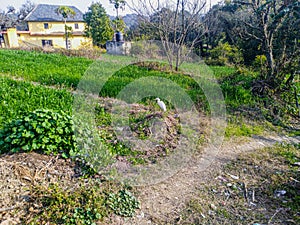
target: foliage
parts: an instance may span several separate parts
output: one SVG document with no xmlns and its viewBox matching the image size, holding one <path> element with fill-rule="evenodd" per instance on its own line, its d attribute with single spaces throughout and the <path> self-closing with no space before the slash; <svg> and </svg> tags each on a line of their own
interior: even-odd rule
<svg viewBox="0 0 300 225">
<path fill-rule="evenodd" d="M 205 9 L 205 2 L 201 1 L 185 0 L 181 0 L 169 2 L 152 1 L 152 3 L 148 4 L 147 0 L 142 0 L 132 3 L 134 10 L 138 15 L 142 23 L 146 25 L 146 27 L 152 27 L 147 31 L 149 31 L 160 40 L 162 45 L 161 49 L 166 57 L 168 61 L 170 68 L 178 71 L 181 64 L 189 57 L 184 50 L 188 45 L 192 50 L 196 43 L 200 42 L 200 38 L 203 34 L 203 24 L 201 20 L 202 14 Z"/>
<path fill-rule="evenodd" d="M 252 95 L 251 91 L 251 87 L 252 83 L 255 78 L 255 74 L 253 74 L 249 71 L 245 70 L 241 70 L 227 76 L 223 76 L 220 80 L 220 85 L 224 95 L 226 104 L 229 106 L 237 108 L 238 106 L 243 105 L 254 106 L 258 98 L 256 98 Z"/>
<path fill-rule="evenodd" d="M 109 182 L 101 183 L 98 181 L 90 181 L 87 183 L 80 183 L 70 190 L 67 190 L 59 186 L 55 183 L 48 186 L 37 185 L 32 188 L 31 198 L 32 200 L 29 206 L 36 209 L 30 212 L 30 217 L 34 219 L 29 224 L 45 223 L 44 222 L 59 224 L 78 225 L 76 224 L 82 225 L 86 224 L 95 225 L 96 223 L 101 221 L 112 213 L 126 217 L 132 217 L 137 209 L 139 208 L 139 202 L 128 190 L 122 189 L 118 185 Z"/>
<path fill-rule="evenodd" d="M 7 11 L 4 11 L 0 12 L 0 30 L 8 28 L 15 27 L 17 23 L 17 16 L 15 12 L 15 8 L 11 6 L 9 6 L 8 8 L 7 6 Z"/>
<path fill-rule="evenodd" d="M 138 201 L 129 191 L 125 190 L 121 190 L 117 193 L 109 193 L 107 197 L 106 203 L 111 210 L 116 214 L 122 216 L 128 217 L 132 217 L 134 214 L 136 209 L 139 209 L 140 205 Z"/>
<path fill-rule="evenodd" d="M 113 20 L 112 21 L 112 25 L 114 29 L 116 32 L 120 32 L 124 33 L 125 31 L 126 25 L 123 19 L 122 19 L 118 17 Z"/>
<path fill-rule="evenodd" d="M 260 70 L 265 69 L 265 66 L 267 59 L 265 55 L 257 55 L 254 60 L 252 64 L 255 69 Z"/>
<path fill-rule="evenodd" d="M 240 51 L 239 51 L 237 47 L 231 45 L 227 42 L 225 43 L 219 43 L 219 45 L 213 49 L 209 51 L 210 55 L 210 59 L 205 61 L 208 65 L 216 65 L 220 66 L 241 64 L 243 59 L 242 60 L 242 55 Z"/>
<path fill-rule="evenodd" d="M 49 223 L 74 225 L 81 224 L 83 225 L 88 224 L 92 225 L 96 222 L 101 220 L 108 215 L 107 210 L 105 206 L 105 196 L 104 192 L 99 188 L 100 184 L 97 183 L 92 186 L 91 185 L 88 187 L 84 186 L 77 188 L 73 191 L 68 190 L 64 190 L 56 184 L 51 184 L 48 188 L 40 186 L 35 187 L 32 195 L 33 197 L 38 196 L 34 200 L 35 206 L 39 206 L 42 210 L 38 210 L 36 214 L 34 219 L 34 223 L 49 222 Z"/>
<path fill-rule="evenodd" d="M 19 9 L 19 13 L 18 17 L 19 19 L 24 20 L 27 15 L 33 10 L 36 5 L 36 4 L 30 1 L 31 0 L 26 0 L 26 2 L 22 4 L 21 8 Z"/>
<path fill-rule="evenodd" d="M 299 61 L 299 42 L 297 37 L 299 37 L 299 30 L 300 6 L 298 0 L 284 1 L 277 0 L 264 2 L 256 0 L 248 4 L 241 2 L 236 3 L 239 7 L 237 14 L 239 23 L 236 26 L 236 30 L 239 30 L 240 36 L 243 41 L 255 40 L 258 41 L 259 45 L 255 46 L 260 53 L 258 55 L 264 54 L 266 57 L 266 70 L 262 70 L 259 83 L 264 84 L 257 88 L 255 87 L 254 92 L 261 95 L 268 94 L 269 91 L 282 92 L 281 85 L 289 86 L 295 71 L 299 70 L 299 66 L 297 62 Z M 292 78 L 287 80 L 288 82 L 284 81 L 285 75 L 288 75 Z"/>
<path fill-rule="evenodd" d="M 16 119 L 4 126 L 3 130 L 0 131 L 0 153 L 10 152 L 14 153 L 22 151 L 26 152 L 35 151 L 41 152 L 48 155 L 62 153 L 62 156 L 66 158 L 75 154 L 76 146 L 75 137 L 73 131 L 73 123 L 70 116 L 62 112 L 58 113 L 50 110 L 42 109 L 25 114 L 20 118 Z"/>
<path fill-rule="evenodd" d="M 104 8 L 101 3 L 94 3 L 88 8 L 88 13 L 87 11 L 84 15 L 84 19 L 86 23 L 86 25 L 85 32 L 87 36 L 92 38 L 93 40 L 93 44 L 99 46 L 105 45 L 106 41 L 107 41 L 112 39 L 113 35 L 113 30 L 110 24 L 110 21 L 108 16 Z"/>
<path fill-rule="evenodd" d="M 266 128 L 265 125 L 253 124 L 247 123 L 242 117 L 230 116 L 229 115 L 227 127 L 226 128 L 225 135 L 227 138 L 234 137 L 239 137 L 243 136 L 246 137 L 250 137 L 253 135 L 261 135 Z"/>
<path fill-rule="evenodd" d="M 158 45 L 155 44 L 155 42 L 145 41 L 140 41 L 133 43 L 131 48 L 130 53 L 133 56 L 137 56 L 143 58 L 147 58 L 154 59 L 159 57 L 159 53 L 160 49 Z"/>
<path fill-rule="evenodd" d="M 139 78 L 144 77 L 152 77 L 165 78 L 170 80 L 174 82 L 184 89 L 194 102 L 197 107 L 204 110 L 208 108 L 207 102 L 204 95 L 202 90 L 198 88 L 200 86 L 190 76 L 186 75 L 160 71 L 160 68 L 168 67 L 168 65 L 157 63 L 153 63 L 155 69 L 150 69 L 146 67 L 142 67 L 137 65 L 131 65 L 123 68 L 111 77 L 110 77 L 101 90 L 100 96 L 107 97 L 116 97 L 121 90 L 127 85 L 133 81 Z M 172 90 L 172 88 L 168 87 L 160 82 L 154 83 L 156 82 L 150 82 L 140 85 L 145 85 L 144 90 L 153 93 L 151 89 L 148 88 L 151 86 L 154 88 L 163 92 L 165 91 L 170 96 L 176 96 L 176 90 Z M 138 88 L 142 91 L 142 86 Z"/>
<path fill-rule="evenodd" d="M 57 8 L 56 12 L 58 15 L 62 15 L 62 16 L 65 20 L 70 17 L 74 17 L 76 15 L 75 11 L 71 8 L 67 6 L 61 6 Z"/>
</svg>

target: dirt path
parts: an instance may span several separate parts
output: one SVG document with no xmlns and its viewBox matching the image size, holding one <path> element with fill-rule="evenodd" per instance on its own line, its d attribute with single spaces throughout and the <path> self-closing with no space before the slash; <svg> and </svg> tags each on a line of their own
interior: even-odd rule
<svg viewBox="0 0 300 225">
<path fill-rule="evenodd" d="M 221 168 L 221 166 L 235 158 L 241 153 L 252 151 L 262 148 L 271 146 L 277 143 L 300 143 L 300 137 L 274 136 L 276 135 L 267 137 L 257 136 L 242 140 L 232 140 L 224 142 L 218 155 L 208 168 L 204 170 L 201 166 L 202 156 L 195 157 L 189 166 L 182 170 L 172 177 L 161 183 L 155 185 L 138 188 L 139 194 L 139 198 L 141 202 L 141 209 L 133 219 L 114 218 L 110 221 L 106 221 L 106 223 L 115 224 L 135 224 L 139 225 L 150 224 L 174 224 L 180 220 L 180 213 L 186 203 L 196 192 L 198 187 L 204 184 L 209 179 L 213 179 L 212 174 Z"/>
</svg>

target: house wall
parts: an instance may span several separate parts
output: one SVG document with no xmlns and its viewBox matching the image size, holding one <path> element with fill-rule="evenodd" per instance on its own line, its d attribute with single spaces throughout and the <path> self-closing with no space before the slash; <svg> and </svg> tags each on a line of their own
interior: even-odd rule
<svg viewBox="0 0 300 225">
<path fill-rule="evenodd" d="M 64 33 L 64 21 L 60 22 L 28 22 L 29 32 L 23 33 L 25 32 L 18 32 L 15 28 L 11 28 L 7 30 L 7 31 L 4 35 L 5 46 L 9 48 L 15 48 L 21 46 L 39 47 L 43 47 L 43 41 L 52 41 L 52 46 L 55 48 L 66 48 Z M 74 35 L 68 38 L 72 47 L 69 49 L 79 49 L 84 43 L 84 46 L 92 46 L 92 39 L 84 36 L 85 22 L 68 22 L 67 25 L 73 28 Z M 48 29 L 45 30 L 44 23 L 48 23 Z M 75 29 L 75 24 L 78 24 L 78 29 Z"/>
<path fill-rule="evenodd" d="M 26 45 L 31 45 L 39 47 L 43 47 L 42 45 L 42 41 L 45 40 L 51 40 L 54 48 L 66 48 L 65 39 L 63 35 L 47 35 L 39 36 L 41 35 L 33 36 L 32 36 L 28 34 L 20 34 L 19 37 L 20 42 L 21 42 Z M 70 37 L 69 40 L 71 44 L 71 49 L 79 49 L 83 43 L 87 43 L 90 45 L 92 45 L 92 40 L 83 36 L 72 36 L 74 37 Z"/>
<path fill-rule="evenodd" d="M 31 33 L 34 34 L 48 34 L 52 33 L 63 32 L 64 34 L 65 26 L 63 21 L 61 22 L 28 22 L 28 26 Z M 85 28 L 85 23 L 83 22 L 67 22 L 67 26 L 68 26 L 72 27 L 73 31 L 74 32 L 78 31 L 79 32 L 84 32 Z M 48 23 L 48 29 L 45 29 L 44 26 L 45 23 Z M 78 24 L 78 29 L 75 29 L 75 24 Z"/>
<path fill-rule="evenodd" d="M 15 48 L 19 47 L 17 32 L 16 28 L 9 28 L 7 31 L 6 35 L 4 35 L 4 40 L 7 47 L 11 48 Z"/>
</svg>

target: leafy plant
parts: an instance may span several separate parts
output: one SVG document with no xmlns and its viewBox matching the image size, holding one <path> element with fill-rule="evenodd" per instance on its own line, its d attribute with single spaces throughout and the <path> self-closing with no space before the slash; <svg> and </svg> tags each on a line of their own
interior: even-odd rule
<svg viewBox="0 0 300 225">
<path fill-rule="evenodd" d="M 13 120 L 11 123 L 6 124 L 0 132 L 0 153 L 13 152 L 13 153 L 22 151 L 26 152 L 35 151 L 39 151 L 48 154 L 54 154 L 62 153 L 62 157 L 68 157 L 75 154 L 76 147 L 75 138 L 73 131 L 73 123 L 70 116 L 61 111 L 60 113 L 45 109 L 40 109 L 24 114 L 21 118 Z"/>
<path fill-rule="evenodd" d="M 109 193 L 107 198 L 106 203 L 113 212 L 118 215 L 127 217 L 131 217 L 134 215 L 136 208 L 137 210 L 140 206 L 140 204 L 138 201 L 129 191 L 125 190 L 121 190 L 117 193 Z"/>
<path fill-rule="evenodd" d="M 70 115 L 73 100 L 73 96 L 69 92 L 65 90 L 59 90 L 47 88 L 39 85 L 33 85 L 28 82 L 12 80 L 8 78 L 4 77 L 0 77 L 0 128 L 2 128 L 5 122 L 10 121 L 16 118 L 21 116 L 26 112 L 33 111 L 37 109 L 44 108 L 51 109 L 57 111 L 61 110 Z"/>
</svg>

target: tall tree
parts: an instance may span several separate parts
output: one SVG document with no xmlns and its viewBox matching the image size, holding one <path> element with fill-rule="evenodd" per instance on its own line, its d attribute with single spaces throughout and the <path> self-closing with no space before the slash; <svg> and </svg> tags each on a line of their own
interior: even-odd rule
<svg viewBox="0 0 300 225">
<path fill-rule="evenodd" d="M 66 49 L 69 49 L 68 40 L 70 36 L 70 31 L 72 31 L 72 27 L 67 26 L 67 19 L 76 15 L 75 11 L 71 8 L 67 6 L 61 6 L 56 9 L 56 13 L 59 15 L 63 15 L 62 16 L 64 20 L 65 30 L 65 37 Z"/>
<path fill-rule="evenodd" d="M 106 42 L 107 41 L 112 39 L 113 35 L 113 30 L 111 26 L 110 20 L 103 6 L 99 3 L 92 3 L 88 10 L 84 15 L 84 19 L 86 23 L 86 25 L 85 32 L 87 36 L 92 38 L 93 40 L 93 44 L 99 46 L 103 46 Z"/>
<path fill-rule="evenodd" d="M 248 40 L 255 40 L 259 42 L 262 53 L 267 57 L 267 69 L 265 74 L 261 74 L 263 87 L 259 89 L 263 91 L 266 89 L 279 90 L 282 85 L 289 85 L 295 75 L 295 70 L 299 70 L 300 36 L 299 24 L 300 2 L 297 0 L 273 0 L 263 1 L 259 0 L 237 1 L 238 0 L 232 2 L 239 5 L 239 25 L 235 28 L 239 31 L 241 39 Z"/>
</svg>

